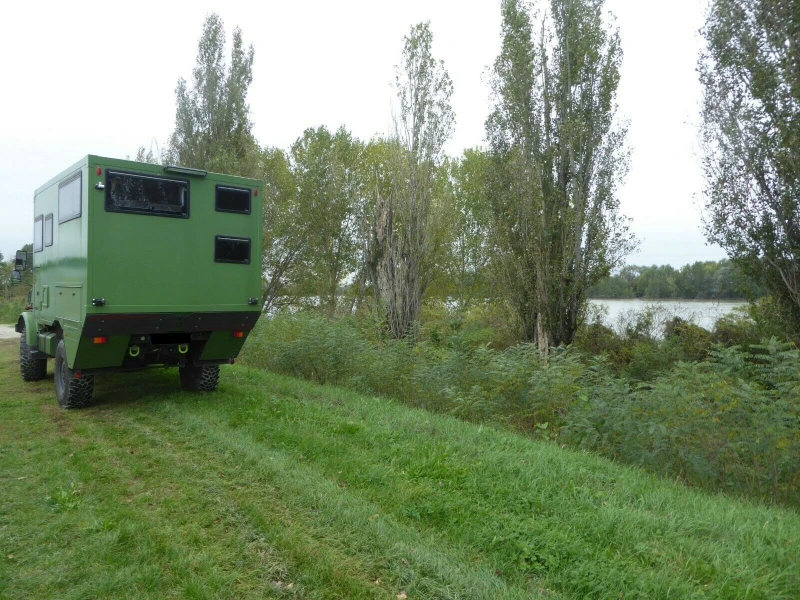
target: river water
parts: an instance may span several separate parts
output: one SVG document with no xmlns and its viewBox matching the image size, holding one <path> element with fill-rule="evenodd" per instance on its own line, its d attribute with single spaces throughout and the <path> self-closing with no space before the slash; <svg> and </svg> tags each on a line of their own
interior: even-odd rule
<svg viewBox="0 0 800 600">
<path fill-rule="evenodd" d="M 633 314 L 652 307 L 656 312 L 656 318 L 661 324 L 675 316 L 691 321 L 705 329 L 712 330 L 717 319 L 739 307 L 746 306 L 746 302 L 737 301 L 677 300 L 643 300 L 639 299 L 627 300 L 595 299 L 589 301 L 590 309 L 589 318 L 590 322 L 598 320 L 620 332 L 623 322 L 631 320 Z"/>
</svg>

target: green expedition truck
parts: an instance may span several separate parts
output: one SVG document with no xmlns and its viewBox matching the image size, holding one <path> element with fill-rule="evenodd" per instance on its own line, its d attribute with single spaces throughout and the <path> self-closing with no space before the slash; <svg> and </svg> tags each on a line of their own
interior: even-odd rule
<svg viewBox="0 0 800 600">
<path fill-rule="evenodd" d="M 20 315 L 16 328 L 20 335 L 20 369 L 24 381 L 45 379 L 48 358 L 55 358 L 54 378 L 57 401 L 64 408 L 83 407 L 92 400 L 95 373 L 141 369 L 153 365 L 178 366 L 183 389 L 203 392 L 217 388 L 219 365 L 233 362 L 261 313 L 261 234 L 263 182 L 180 167 L 146 164 L 89 155 L 36 190 L 34 202 L 33 286 L 26 311 Z M 30 268 L 23 252 L 14 269 Z"/>
</svg>

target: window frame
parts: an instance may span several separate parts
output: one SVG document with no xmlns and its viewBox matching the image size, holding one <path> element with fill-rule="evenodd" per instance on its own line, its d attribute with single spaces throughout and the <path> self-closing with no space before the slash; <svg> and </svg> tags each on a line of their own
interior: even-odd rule
<svg viewBox="0 0 800 600">
<path fill-rule="evenodd" d="M 249 215 L 252 214 L 252 197 L 253 193 L 251 189 L 246 187 L 240 187 L 222 184 L 217 184 L 215 187 L 215 211 L 218 212 Z M 225 209 L 219 207 L 219 192 L 221 189 L 239 192 L 247 192 L 248 196 L 248 208 L 246 211 Z"/>
<path fill-rule="evenodd" d="M 190 218 L 190 204 L 191 188 L 190 181 L 186 179 L 158 176 L 147 173 L 135 172 L 120 170 L 109 170 L 107 169 L 105 173 L 105 183 L 104 206 L 105 211 L 109 212 L 125 214 L 133 214 L 174 218 L 186 219 Z M 178 213 L 155 211 L 151 211 L 123 208 L 116 208 L 109 205 L 111 189 L 109 178 L 115 175 L 120 175 L 165 182 L 176 183 L 185 185 L 186 191 L 185 213 Z"/>
<path fill-rule="evenodd" d="M 34 234 L 33 247 L 34 253 L 43 251 L 44 245 L 44 216 L 40 215 L 34 218 Z M 37 243 L 36 236 L 37 228 L 40 233 L 39 246 L 37 247 Z"/>
<path fill-rule="evenodd" d="M 252 239 L 248 237 L 239 237 L 227 235 L 216 235 L 214 239 L 214 263 L 229 264 L 250 265 L 252 262 Z M 246 262 L 244 261 L 219 259 L 217 256 L 217 244 L 221 240 L 229 240 L 239 242 L 247 242 L 248 246 L 248 257 Z"/>
<path fill-rule="evenodd" d="M 44 247 L 49 247 L 53 246 L 54 240 L 54 226 L 53 222 L 54 218 L 54 213 L 48 213 L 44 218 L 44 228 L 43 235 Z M 49 244 L 48 241 L 48 231 L 49 233 Z"/>
<path fill-rule="evenodd" d="M 82 180 L 82 171 L 78 171 L 61 182 L 60 181 L 58 188 L 58 201 L 59 225 L 81 217 L 82 215 L 82 197 L 83 193 Z M 74 214 L 71 214 L 62 219 L 61 212 L 61 189 L 74 182 L 76 180 L 78 180 L 78 212 Z"/>
</svg>

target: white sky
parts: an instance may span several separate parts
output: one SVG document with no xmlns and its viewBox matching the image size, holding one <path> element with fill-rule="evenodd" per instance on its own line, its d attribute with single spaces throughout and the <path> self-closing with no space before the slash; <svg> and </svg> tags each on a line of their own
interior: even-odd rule
<svg viewBox="0 0 800 600">
<path fill-rule="evenodd" d="M 11 3 L 3 7 L 3 27 L 0 43 L 0 251 L 7 257 L 32 238 L 32 198 L 34 189 L 88 153 L 121 158 L 135 153 L 139 145 L 164 144 L 174 124 L 174 88 L 179 77 L 190 79 L 205 14 L 214 11 L 221 15 L 229 32 L 236 25 L 242 28 L 245 41 L 255 46 L 254 78 L 249 97 L 255 134 L 260 143 L 287 148 L 306 128 L 323 124 L 333 129 L 343 124 L 362 140 L 388 130 L 394 66 L 399 60 L 403 37 L 413 23 L 430 19 L 434 38 L 434 56 L 443 59 L 454 83 L 455 134 L 447 149 L 452 155 L 482 143 L 490 99 L 484 71 L 494 60 L 500 48 L 500 0 L 466 1 L 460 0 L 328 0 L 240 2 L 189 2 L 143 1 L 133 4 L 70 2 Z M 700 90 L 695 70 L 704 3 L 700 0 L 674 0 L 668 3 L 637 0 L 607 0 L 607 8 L 616 15 L 625 54 L 619 93 L 620 114 L 630 120 L 629 143 L 633 149 L 631 171 L 620 193 L 621 204 L 642 244 L 640 252 L 628 258 L 630 264 L 682 264 L 725 257 L 721 249 L 707 246 L 700 230 L 699 202 L 703 184 L 696 145 Z"/>
</svg>

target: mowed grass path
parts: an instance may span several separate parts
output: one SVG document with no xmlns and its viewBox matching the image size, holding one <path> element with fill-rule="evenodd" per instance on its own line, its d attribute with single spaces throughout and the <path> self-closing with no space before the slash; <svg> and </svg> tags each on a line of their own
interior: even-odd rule
<svg viewBox="0 0 800 600">
<path fill-rule="evenodd" d="M 800 599 L 800 516 L 796 513 L 698 493 L 598 458 L 376 399 L 240 367 L 225 368 L 218 392 L 197 396 L 179 391 L 177 372 L 159 370 L 97 379 L 95 407 L 79 411 L 62 411 L 55 403 L 52 380 L 26 385 L 18 376 L 16 343 L 0 341 L 0 597 L 5 598 L 716 598 Z"/>
</svg>

